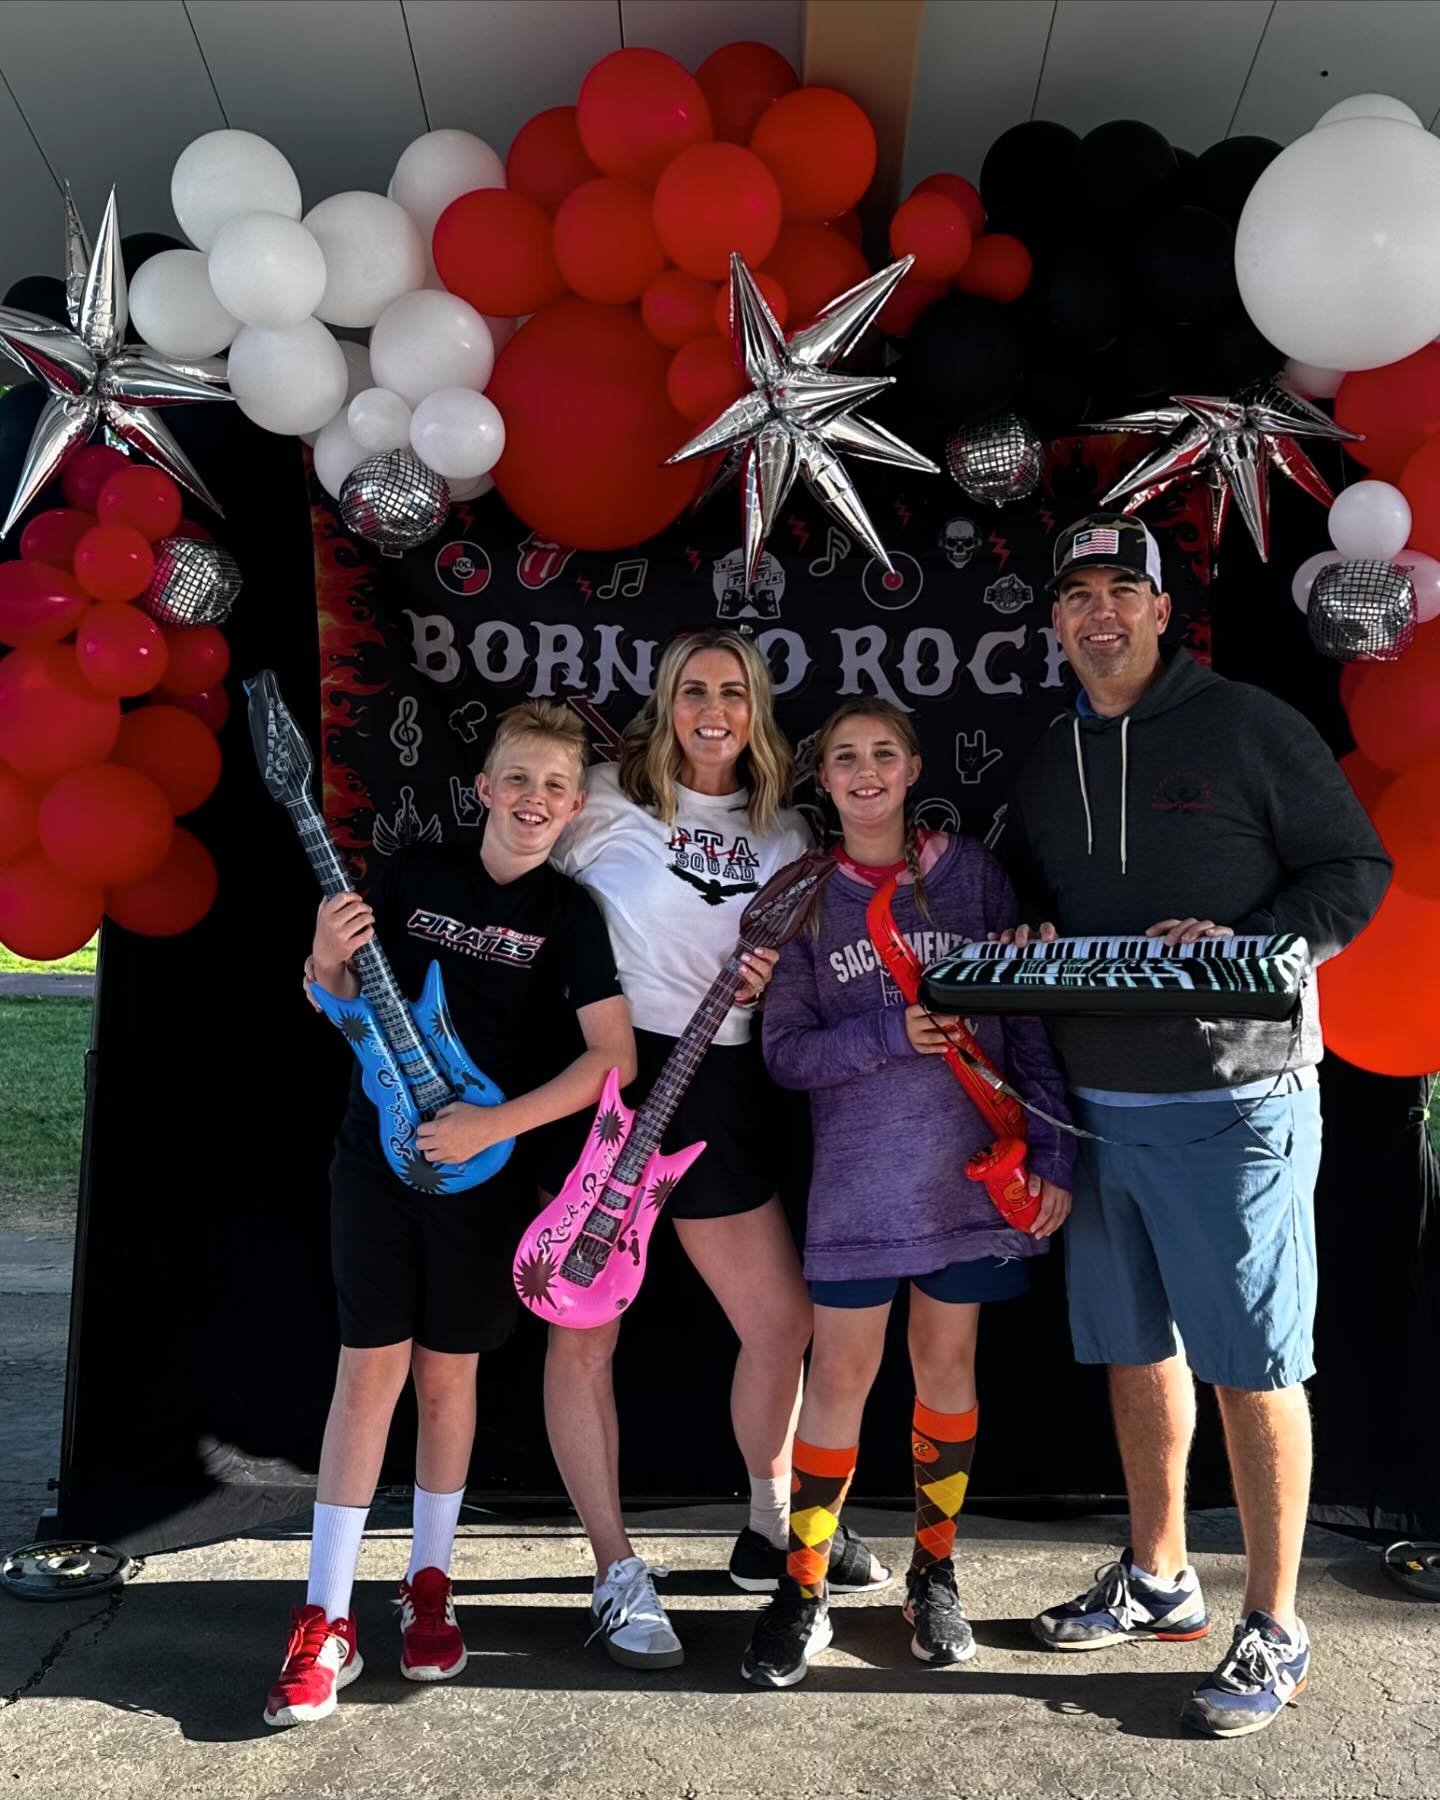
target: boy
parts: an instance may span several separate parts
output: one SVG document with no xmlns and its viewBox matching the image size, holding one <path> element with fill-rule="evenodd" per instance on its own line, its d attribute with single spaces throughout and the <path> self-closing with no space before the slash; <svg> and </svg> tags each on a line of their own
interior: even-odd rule
<svg viewBox="0 0 1440 1800">
<path fill-rule="evenodd" d="M 554 703 L 530 702 L 503 713 L 476 789 L 488 815 L 481 848 L 413 847 L 389 861 L 365 900 L 351 892 L 322 902 L 305 979 L 336 995 L 355 996 L 361 987 L 349 961 L 377 931 L 404 992 L 417 994 L 430 961 L 439 959 L 455 1028 L 475 1064 L 510 1097 L 494 1108 L 452 1103 L 419 1128 L 418 1147 L 430 1162 L 460 1162 L 509 1137 L 522 1139 L 509 1163 L 482 1187 L 452 1195 L 416 1193 L 394 1175 L 380 1153 L 375 1112 L 355 1079 L 332 1166 L 332 1253 L 343 1349 L 319 1467 L 307 1602 L 295 1609 L 285 1663 L 266 1701 L 265 1720 L 273 1727 L 313 1721 L 333 1712 L 338 1691 L 362 1671 L 350 1598 L 366 1516 L 379 1477 L 393 1409 L 407 1379 L 415 1380 L 419 1414 L 413 1548 L 399 1595 L 403 1676 L 423 1682 L 459 1675 L 468 1656 L 455 1617 L 448 1569 L 474 1434 L 478 1354 L 506 1341 L 517 1309 L 509 1270 L 513 1246 L 536 1201 L 523 1134 L 595 1103 L 611 1066 L 628 1082 L 635 1073 L 634 1040 L 602 917 L 593 899 L 547 864 L 555 839 L 583 807 L 586 739 L 575 714 Z"/>
</svg>

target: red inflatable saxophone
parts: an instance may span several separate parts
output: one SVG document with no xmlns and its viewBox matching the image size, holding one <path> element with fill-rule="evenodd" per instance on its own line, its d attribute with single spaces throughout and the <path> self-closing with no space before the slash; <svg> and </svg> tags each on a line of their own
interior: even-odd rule
<svg viewBox="0 0 1440 1800">
<path fill-rule="evenodd" d="M 1019 1229 L 1031 1231 L 1039 1214 L 1040 1200 L 1029 1192 L 1025 1119 L 1022 1107 L 1010 1096 L 990 1086 L 971 1064 L 976 1063 L 1003 1079 L 969 1031 L 957 1021 L 942 1029 L 951 1045 L 943 1057 L 965 1093 L 997 1136 L 995 1142 L 967 1162 L 964 1173 L 984 1186 L 1005 1222 Z M 874 946 L 892 980 L 909 1005 L 918 1002 L 922 963 L 894 921 L 892 905 L 897 883 L 893 877 L 877 889 L 867 908 L 867 926 Z"/>
</svg>

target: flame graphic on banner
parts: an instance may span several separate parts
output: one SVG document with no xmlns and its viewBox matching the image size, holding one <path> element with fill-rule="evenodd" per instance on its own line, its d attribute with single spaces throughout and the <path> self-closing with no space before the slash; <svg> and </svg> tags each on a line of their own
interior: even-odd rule
<svg viewBox="0 0 1440 1800">
<path fill-rule="evenodd" d="M 369 696 L 385 691 L 389 684 L 383 674 L 387 647 L 372 604 L 371 573 L 325 498 L 313 489 L 312 524 L 320 670 L 321 755 L 324 815 L 339 847 L 364 853 L 370 846 L 373 803 L 351 759 L 349 737 L 361 724 Z M 382 678 L 365 680 L 366 665 Z"/>
</svg>

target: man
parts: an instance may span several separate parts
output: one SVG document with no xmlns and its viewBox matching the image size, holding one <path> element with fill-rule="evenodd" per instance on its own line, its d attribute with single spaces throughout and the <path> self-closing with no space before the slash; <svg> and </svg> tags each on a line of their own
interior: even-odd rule
<svg viewBox="0 0 1440 1800">
<path fill-rule="evenodd" d="M 1234 1736 L 1264 1728 L 1305 1684 L 1310 1649 L 1295 1597 L 1312 1455 L 1307 1396 L 1316 1287 L 1313 1204 L 1321 1135 L 1315 1065 L 1322 1051 L 1313 979 L 1295 1022 L 1066 1016 L 1051 1022 L 1081 1125 L 1104 1141 L 1083 1141 L 1066 1248 L 1072 1334 L 1079 1361 L 1109 1364 L 1112 1408 L 1130 1504 L 1133 1543 L 1085 1594 L 1036 1618 L 1034 1632 L 1052 1650 L 1095 1650 L 1126 1640 L 1186 1641 L 1206 1636 L 1211 1625 L 1185 1546 L 1184 1483 L 1195 1410 L 1193 1376 L 1215 1386 L 1248 1559 L 1243 1615 L 1226 1654 L 1185 1705 L 1184 1722 L 1207 1735 Z M 1316 963 L 1338 952 L 1365 926 L 1383 897 L 1391 865 L 1324 742 L 1298 713 L 1260 689 L 1226 681 L 1159 643 L 1171 615 L 1155 542 L 1142 523 L 1121 514 L 1092 514 L 1061 533 L 1054 551 L 1054 627 L 1082 686 L 1075 707 L 1047 733 L 1016 781 L 1006 837 L 1025 918 L 1045 918 L 1040 935 L 1162 935 L 1169 945 L 1240 934 L 1302 933 Z"/>
</svg>

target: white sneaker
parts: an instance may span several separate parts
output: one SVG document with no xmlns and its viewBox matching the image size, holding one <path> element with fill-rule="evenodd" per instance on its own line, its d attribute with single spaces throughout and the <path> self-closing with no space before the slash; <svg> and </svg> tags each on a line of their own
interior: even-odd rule
<svg viewBox="0 0 1440 1800">
<path fill-rule="evenodd" d="M 654 1577 L 668 1574 L 664 1568 L 649 1565 L 637 1555 L 613 1562 L 602 1580 L 596 1580 L 590 1611 L 596 1626 L 586 1643 L 603 1634 L 610 1657 L 621 1664 L 633 1668 L 658 1670 L 680 1666 L 684 1660 L 684 1650 L 674 1632 L 654 1587 Z"/>
</svg>

